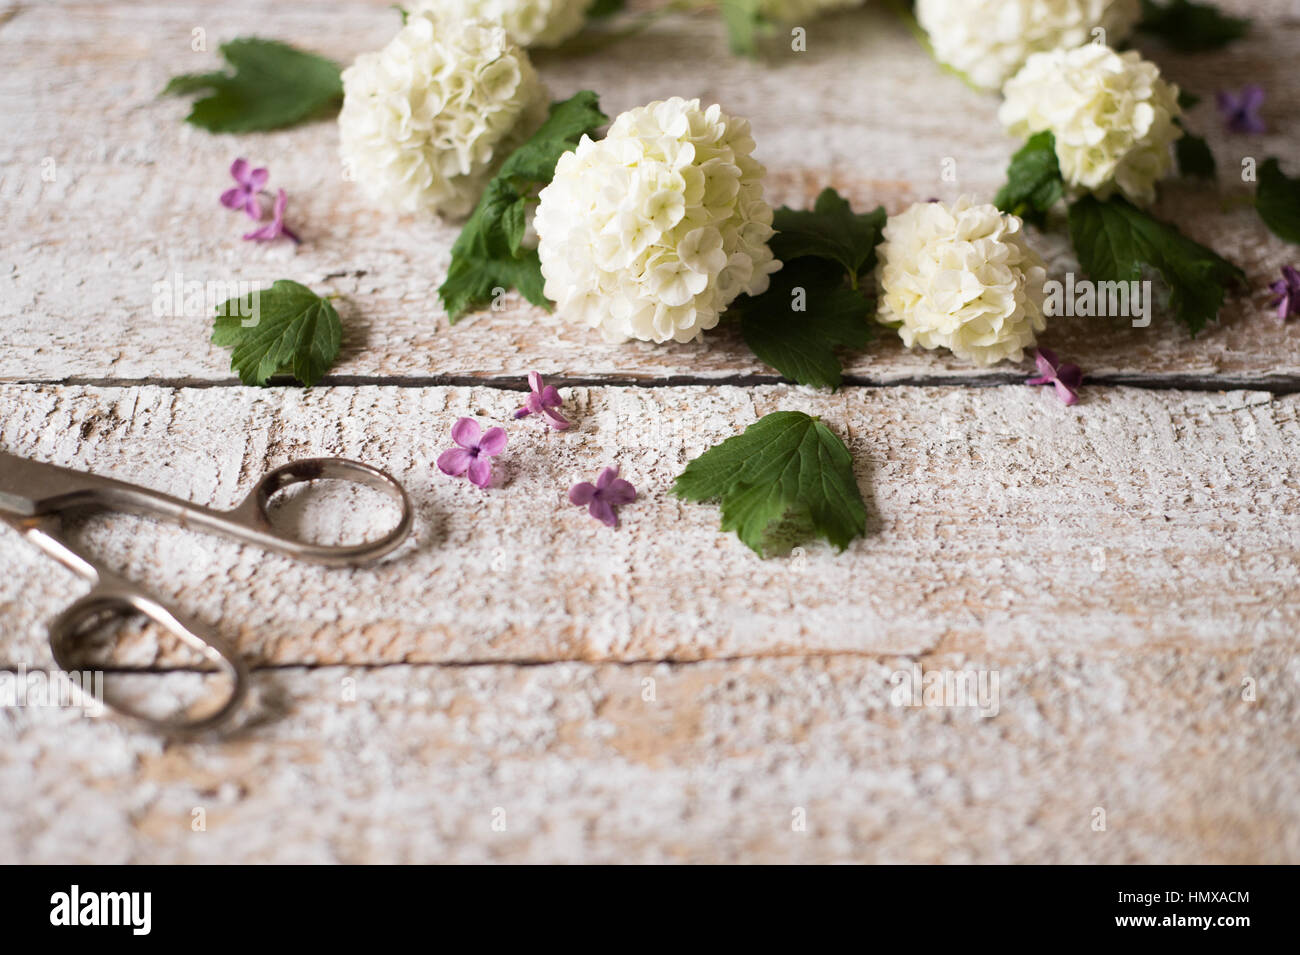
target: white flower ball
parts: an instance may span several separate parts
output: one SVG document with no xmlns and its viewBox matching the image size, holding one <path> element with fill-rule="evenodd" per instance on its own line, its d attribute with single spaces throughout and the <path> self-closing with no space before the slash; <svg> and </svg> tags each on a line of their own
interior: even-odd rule
<svg viewBox="0 0 1300 955">
<path fill-rule="evenodd" d="M 729 117 L 716 105 L 701 110 L 699 100 L 672 98 L 620 114 L 602 141 L 584 136 L 575 150 L 560 157 L 552 182 L 542 190 L 534 221 L 546 297 L 556 302 L 563 318 L 600 329 L 607 340 L 691 341 L 718 323 L 720 313 L 741 293 L 757 294 L 767 289 L 770 274 L 780 266 L 768 248 L 773 212 L 762 196 L 763 167 L 750 157 L 754 146 L 747 120 Z"/>
<path fill-rule="evenodd" d="M 1064 180 L 1076 189 L 1087 190 L 1104 199 L 1117 189 L 1136 204 L 1147 204 L 1155 198 L 1155 183 L 1169 172 L 1172 165 L 1171 144 L 1183 134 L 1173 120 L 1181 115 L 1177 87 L 1161 79 L 1158 68 L 1133 51 L 1121 54 L 1098 44 L 1087 44 L 1082 47 L 1034 55 L 1006 85 L 999 117 L 1010 133 L 1020 139 L 1046 129 L 1055 135 L 1055 148 Z"/>
<path fill-rule="evenodd" d="M 866 0 L 760 0 L 758 9 L 759 13 L 768 19 L 778 23 L 796 25 L 836 11 L 861 6 Z"/>
<path fill-rule="evenodd" d="M 1104 43 L 1117 44 L 1128 35 L 1140 17 L 1140 0 L 917 0 L 916 17 L 929 36 L 936 58 L 962 72 L 981 88 L 996 90 L 1021 67 L 1032 53 L 1064 47 L 1069 49 L 1094 40 L 1093 29 L 1105 29 Z"/>
<path fill-rule="evenodd" d="M 949 207 L 939 202 L 919 203 L 888 219 L 878 251 L 877 279 L 880 289 L 877 322 L 896 326 L 907 347 L 947 348 L 959 357 L 985 366 L 1004 359 L 1020 360 L 1045 326 L 1043 307 L 1046 272 L 1042 259 L 1025 243 L 1022 220 L 964 196 Z"/>
<path fill-rule="evenodd" d="M 587 11 L 595 0 L 422 0 L 413 8 L 417 12 L 430 12 L 444 16 L 451 21 L 473 19 L 480 20 L 502 26 L 519 45 L 526 47 L 546 47 L 558 45 L 581 30 L 585 22 Z"/>
<path fill-rule="evenodd" d="M 462 216 L 470 212 L 499 164 L 539 126 L 546 116 L 546 92 L 525 52 L 511 42 L 503 28 L 475 21 L 451 22 L 416 13 L 382 51 L 362 55 L 342 74 L 345 97 L 339 118 L 341 159 L 371 199 L 400 212 Z"/>
</svg>

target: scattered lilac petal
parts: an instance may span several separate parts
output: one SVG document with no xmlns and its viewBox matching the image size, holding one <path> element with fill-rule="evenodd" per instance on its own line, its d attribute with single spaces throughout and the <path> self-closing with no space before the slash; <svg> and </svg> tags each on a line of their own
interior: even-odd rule
<svg viewBox="0 0 1300 955">
<path fill-rule="evenodd" d="M 455 477 L 465 476 L 472 483 L 481 488 L 489 488 L 492 478 L 490 458 L 500 454 L 507 443 L 507 434 L 501 427 L 493 427 L 484 434 L 478 422 L 471 418 L 463 417 L 456 421 L 451 430 L 451 436 L 457 447 L 444 451 L 437 460 L 437 467 L 445 474 Z"/>
<path fill-rule="evenodd" d="M 507 435 L 502 427 L 493 427 L 487 431 L 479 441 L 479 449 L 481 453 L 491 456 L 500 455 L 507 442 Z"/>
<path fill-rule="evenodd" d="M 1267 132 L 1267 125 L 1259 114 L 1265 99 L 1265 91 L 1258 84 L 1246 85 L 1238 94 L 1228 90 L 1219 90 L 1216 95 L 1216 105 L 1228 131 L 1239 134 L 1262 134 Z"/>
<path fill-rule="evenodd" d="M 299 237 L 285 225 L 283 220 L 287 199 L 286 191 L 282 188 L 277 191 L 277 196 L 274 203 L 272 221 L 252 232 L 243 235 L 244 240 L 261 241 L 272 241 L 282 236 L 290 238 L 295 244 L 300 242 Z"/>
<path fill-rule="evenodd" d="M 481 428 L 476 420 L 466 417 L 461 417 L 453 426 L 451 430 L 451 436 L 454 442 L 464 448 L 476 447 L 481 435 Z"/>
<path fill-rule="evenodd" d="M 523 406 L 516 410 L 513 417 L 520 419 L 533 414 L 541 414 L 550 426 L 556 430 L 565 430 L 571 426 L 571 422 L 556 410 L 563 404 L 562 399 L 554 386 L 546 385 L 542 376 L 537 371 L 531 371 L 528 376 L 530 391 Z"/>
<path fill-rule="evenodd" d="M 568 496 L 571 503 L 575 505 L 582 506 L 589 504 L 594 497 L 597 491 L 596 487 L 589 482 L 581 482 L 571 486 Z"/>
<path fill-rule="evenodd" d="M 1040 385 L 1051 384 L 1060 400 L 1068 406 L 1078 401 L 1078 390 L 1082 382 L 1082 372 L 1079 366 L 1072 363 L 1061 363 L 1053 350 L 1040 348 L 1035 351 L 1035 361 L 1039 375 L 1026 381 L 1026 385 Z"/>
<path fill-rule="evenodd" d="M 475 457 L 470 461 L 467 471 L 468 480 L 473 484 L 481 488 L 487 488 L 491 482 L 491 463 L 487 457 Z"/>
<path fill-rule="evenodd" d="M 268 171 L 264 168 L 251 169 L 246 159 L 238 158 L 232 164 L 230 172 L 238 185 L 223 192 L 220 199 L 222 205 L 233 210 L 244 210 L 249 217 L 258 222 L 262 219 L 264 211 L 258 194 L 268 179 Z"/>
<path fill-rule="evenodd" d="M 604 469 L 594 485 L 589 482 L 578 482 L 569 489 L 569 499 L 572 504 L 579 506 L 587 505 L 590 516 L 611 527 L 618 527 L 617 507 L 636 501 L 636 489 L 627 481 L 617 477 L 619 469 L 615 466 Z"/>
<path fill-rule="evenodd" d="M 463 476 L 467 471 L 470 464 L 474 459 L 468 451 L 462 448 L 452 448 L 442 453 L 437 460 L 437 467 L 444 473 L 450 476 Z"/>
<path fill-rule="evenodd" d="M 1270 302 L 1271 306 L 1277 308 L 1278 323 L 1285 323 L 1291 315 L 1300 315 L 1300 271 L 1290 266 L 1283 266 L 1282 271 L 1282 278 L 1272 283 L 1269 287 L 1276 297 Z"/>
<path fill-rule="evenodd" d="M 617 515 L 611 503 L 605 500 L 598 495 L 591 502 L 588 508 L 590 516 L 611 527 L 617 527 L 618 522 Z"/>
</svg>

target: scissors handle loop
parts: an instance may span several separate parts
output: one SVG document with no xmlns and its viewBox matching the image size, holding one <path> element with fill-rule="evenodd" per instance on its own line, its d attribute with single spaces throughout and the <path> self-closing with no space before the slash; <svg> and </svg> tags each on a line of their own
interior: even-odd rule
<svg viewBox="0 0 1300 955">
<path fill-rule="evenodd" d="M 216 522 L 207 525 L 211 530 L 254 543 L 284 555 L 330 566 L 350 566 L 373 562 L 388 554 L 404 540 L 412 528 L 414 516 L 412 505 L 403 487 L 387 473 L 363 463 L 337 458 L 315 458 L 294 461 L 273 470 L 264 476 L 240 505 L 230 512 L 204 512 L 215 516 Z M 271 499 L 279 492 L 291 486 L 317 480 L 340 480 L 368 487 L 385 495 L 400 506 L 400 516 L 395 526 L 379 538 L 361 543 L 344 545 L 319 544 L 301 540 L 278 531 L 271 523 L 268 510 Z"/>
<path fill-rule="evenodd" d="M 236 711 L 247 693 L 249 674 L 247 665 L 228 642 L 210 628 L 180 616 L 135 586 L 110 575 L 104 575 L 90 593 L 77 600 L 53 621 L 49 630 L 49 641 L 56 664 L 67 673 L 72 673 L 84 666 L 78 647 L 107 619 L 142 614 L 181 640 L 215 666 L 224 678 L 225 688 L 210 698 L 162 717 L 151 715 L 120 698 L 110 696 L 105 688 L 105 699 L 97 701 L 138 725 L 170 735 L 195 735 L 214 728 L 228 720 Z"/>
</svg>

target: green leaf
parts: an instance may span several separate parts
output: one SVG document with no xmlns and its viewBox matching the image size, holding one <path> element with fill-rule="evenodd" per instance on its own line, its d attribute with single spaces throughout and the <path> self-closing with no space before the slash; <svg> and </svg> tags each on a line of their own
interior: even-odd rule
<svg viewBox="0 0 1300 955">
<path fill-rule="evenodd" d="M 866 509 L 854 475 L 851 455 L 841 440 L 817 419 L 798 411 L 773 412 L 690 462 L 674 484 L 674 493 L 680 498 L 696 501 L 720 500 L 723 531 L 734 530 L 740 539 L 761 557 L 785 553 L 797 543 L 822 536 L 841 551 L 855 538 L 866 532 Z"/>
<path fill-rule="evenodd" d="M 330 61 L 279 42 L 255 38 L 238 38 L 222 45 L 219 51 L 236 72 L 228 73 L 185 74 L 172 78 L 163 94 L 188 94 L 210 89 L 213 93 L 196 101 L 185 121 L 213 132 L 240 132 L 276 129 L 292 125 L 339 107 L 343 94 L 339 68 Z"/>
<path fill-rule="evenodd" d="M 1185 131 L 1183 136 L 1176 143 L 1176 155 L 1180 176 L 1212 180 L 1216 179 L 1216 161 L 1205 139 Z"/>
<path fill-rule="evenodd" d="M 596 93 L 583 90 L 564 102 L 552 103 L 547 121 L 511 155 L 486 189 L 453 245 L 448 275 L 437 291 L 453 325 L 468 311 L 491 302 L 500 291 L 516 287 L 531 303 L 550 309 L 550 305 L 543 292 L 544 283 L 536 250 L 522 248 L 528 201 L 551 179 L 560 156 L 575 147 L 583 135 L 590 135 L 609 120 L 600 110 Z"/>
<path fill-rule="evenodd" d="M 730 308 L 740 310 L 742 336 L 757 357 L 789 379 L 806 386 L 836 388 L 841 384 L 841 366 L 834 350 L 838 347 L 863 347 L 873 335 L 870 322 L 871 301 L 856 290 L 843 288 L 843 272 L 835 265 L 816 258 L 804 258 L 789 262 L 773 278 L 768 290 L 757 297 L 741 297 Z"/>
<path fill-rule="evenodd" d="M 1197 52 L 1218 49 L 1243 36 L 1250 28 L 1250 19 L 1227 16 L 1211 4 L 1195 2 L 1191 0 L 1170 0 L 1164 4 L 1151 0 L 1142 0 L 1142 18 L 1138 28 L 1145 32 L 1159 37 L 1171 48 L 1185 52 Z"/>
<path fill-rule="evenodd" d="M 1000 210 L 1016 215 L 1029 222 L 1041 227 L 1045 222 L 1048 210 L 1065 195 L 1065 186 L 1055 150 L 1054 135 L 1048 130 L 1033 135 L 1012 158 L 1007 171 L 1007 182 L 996 195 L 995 204 Z"/>
<path fill-rule="evenodd" d="M 341 340 L 341 322 L 331 303 L 299 283 L 281 279 L 269 288 L 228 300 L 217 307 L 212 343 L 232 349 L 231 365 L 245 385 L 265 385 L 274 374 L 290 373 L 305 385 L 311 386 L 318 382 L 337 356 Z"/>
<path fill-rule="evenodd" d="M 623 11 L 626 6 L 626 0 L 595 0 L 588 9 L 586 15 L 588 21 L 607 18 Z"/>
<path fill-rule="evenodd" d="M 1286 176 L 1276 158 L 1267 158 L 1260 168 L 1256 194 L 1256 208 L 1261 218 L 1269 229 L 1279 237 L 1289 242 L 1300 244 L 1300 180 Z"/>
<path fill-rule="evenodd" d="M 1095 281 L 1140 281 L 1145 268 L 1153 270 L 1162 277 L 1170 292 L 1170 305 L 1176 316 L 1194 335 L 1218 315 L 1229 285 L 1244 283 L 1243 271 L 1207 248 L 1186 237 L 1173 226 L 1155 220 L 1123 199 L 1113 198 L 1104 202 L 1088 195 L 1071 205 L 1069 211 L 1069 231 L 1083 270 Z"/>
<path fill-rule="evenodd" d="M 760 12 L 761 0 L 721 0 L 720 7 L 723 20 L 726 27 L 731 51 L 738 55 L 752 57 L 756 55 L 759 37 L 772 33 L 774 24 Z"/>
<path fill-rule="evenodd" d="M 777 231 L 770 243 L 774 255 L 784 263 L 764 294 L 754 297 L 743 296 L 730 306 L 741 315 L 742 334 L 756 356 L 788 378 L 804 385 L 835 388 L 841 383 L 841 368 L 835 349 L 842 346 L 861 347 L 871 338 L 870 301 L 856 290 L 860 279 L 876 267 L 876 251 L 887 218 L 883 207 L 866 214 L 854 214 L 848 202 L 829 187 L 819 195 L 812 210 L 777 209 L 773 220 Z M 847 278 L 852 289 L 843 287 Z"/>
<path fill-rule="evenodd" d="M 849 275 L 851 283 L 856 287 L 858 278 L 875 267 L 875 251 L 887 218 L 884 208 L 880 207 L 869 213 L 854 214 L 848 202 L 829 186 L 820 193 L 812 210 L 794 210 L 784 206 L 775 212 L 773 226 L 777 231 L 769 243 L 775 257 L 786 263 L 801 257 L 815 257 L 839 263 Z"/>
<path fill-rule="evenodd" d="M 1185 113 L 1190 111 L 1201 102 L 1201 97 L 1186 90 L 1180 88 L 1177 101 L 1181 110 Z"/>
</svg>

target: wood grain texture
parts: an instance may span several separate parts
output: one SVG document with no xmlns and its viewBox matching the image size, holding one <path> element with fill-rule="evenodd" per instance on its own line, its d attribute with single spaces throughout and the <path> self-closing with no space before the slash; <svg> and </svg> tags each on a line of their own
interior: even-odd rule
<svg viewBox="0 0 1300 955">
<path fill-rule="evenodd" d="M 175 746 L 69 711 L 0 706 L 0 859 L 19 862 L 447 861 L 1300 862 L 1300 674 L 1296 653 L 1300 544 L 1300 344 L 1266 312 L 1264 286 L 1296 251 L 1267 235 L 1238 195 L 1171 182 L 1159 211 L 1247 268 L 1251 287 L 1195 342 L 1163 316 L 1146 330 L 1081 319 L 1057 321 L 1043 339 L 1103 382 L 1068 409 L 1003 365 L 984 371 L 882 340 L 846 364 L 853 386 L 835 395 L 773 385 L 732 331 L 693 346 L 612 346 L 518 301 L 449 329 L 435 297 L 456 228 L 387 217 L 340 177 L 334 124 L 240 137 L 213 136 L 180 123 L 188 105 L 155 97 L 170 75 L 213 68 L 218 43 L 246 33 L 278 37 L 343 61 L 386 42 L 398 22 L 388 2 L 0 3 L 0 206 L 0 450 L 103 473 L 218 506 L 233 505 L 269 467 L 306 455 L 346 455 L 390 469 L 410 490 L 418 511 L 415 539 L 377 568 L 327 571 L 140 518 L 97 518 L 76 526 L 76 537 L 121 571 L 231 637 L 255 666 L 256 695 L 236 732 L 224 741 Z M 714 18 L 677 16 L 603 54 L 539 54 L 537 64 L 556 97 L 594 87 L 610 113 L 670 95 L 699 96 L 752 119 L 772 201 L 803 205 L 829 183 L 863 206 L 995 191 L 1014 146 L 995 126 L 996 101 L 941 75 L 885 11 L 870 8 L 809 25 L 809 53 L 732 60 Z M 770 410 L 817 413 L 849 443 L 869 512 L 869 535 L 838 556 L 819 543 L 780 561 L 761 561 L 718 527 L 717 508 L 675 501 L 670 482 L 690 458 Z M 284 276 L 343 294 L 344 350 L 328 388 L 233 388 L 227 353 L 210 345 L 207 310 L 155 308 L 159 282 L 269 281 Z M 1184 57 L 1143 42 L 1172 78 L 1207 98 L 1190 116 L 1229 174 L 1243 155 L 1298 157 L 1300 17 L 1292 0 L 1220 0 L 1258 21 L 1252 36 L 1220 53 Z M 562 375 L 576 430 L 557 435 L 533 420 L 512 424 L 499 487 L 485 494 L 433 471 L 457 415 L 505 422 L 529 369 Z M 85 585 L 0 528 L 0 673 L 48 665 L 45 623 Z M 299 249 L 241 244 L 242 221 L 215 202 L 236 154 L 269 166 L 306 241 Z M 891 677 L 911 668 L 997 672 L 999 712 L 893 705 Z M 375 500 L 334 488 L 284 502 L 281 524 L 322 539 L 360 539 L 392 518 Z M 171 645 L 146 628 L 126 635 L 111 658 L 145 698 L 164 701 L 197 678 Z M 617 461 L 642 494 L 613 533 L 564 501 L 567 486 Z M 1224 136 L 1209 100 L 1217 87 L 1266 86 L 1268 136 Z M 1056 274 L 1073 265 L 1059 236 L 1039 240 Z M 193 29 L 204 28 L 209 53 L 190 52 Z M 957 160 L 958 183 L 939 179 L 946 157 Z"/>
<path fill-rule="evenodd" d="M 10 233 L 0 263 L 0 381 L 232 380 L 226 352 L 208 344 L 211 311 L 199 303 L 174 313 L 156 303 L 167 283 L 264 282 L 285 276 L 344 295 L 345 347 L 333 380 L 403 377 L 453 383 L 466 378 L 521 377 L 530 369 L 593 380 L 726 379 L 771 374 L 730 330 L 687 346 L 606 345 L 594 334 L 510 297 L 505 308 L 450 328 L 434 294 L 447 266 L 455 225 L 396 218 L 368 206 L 355 184 L 342 181 L 333 122 L 255 136 L 214 136 L 181 123 L 188 104 L 156 97 L 171 74 L 214 68 L 218 43 L 241 34 L 275 35 L 344 61 L 382 45 L 395 29 L 397 15 L 382 2 L 289 5 L 238 0 L 201 13 L 198 4 L 140 5 L 67 4 L 23 7 L 0 28 L 5 68 L 0 85 L 9 134 L 0 145 L 0 192 Z M 863 207 L 882 203 L 894 212 L 913 200 L 969 192 L 991 198 L 1015 146 L 996 123 L 997 97 L 975 94 L 939 72 L 887 11 L 871 7 L 810 25 L 809 52 L 797 55 L 776 46 L 758 63 L 728 57 L 716 17 L 671 17 L 644 35 L 591 56 L 540 53 L 538 66 L 556 96 L 594 87 L 611 114 L 662 96 L 699 96 L 752 119 L 772 202 L 806 206 L 824 185 L 834 185 Z M 1042 340 L 1100 379 L 1185 382 L 1190 378 L 1286 389 L 1300 386 L 1300 336 L 1269 317 L 1266 286 L 1296 251 L 1268 235 L 1251 210 L 1235 203 L 1244 187 L 1225 185 L 1222 196 L 1199 185 L 1170 183 L 1159 212 L 1246 268 L 1250 288 L 1226 307 L 1222 323 L 1194 341 L 1166 315 L 1140 330 L 1113 319 L 1059 319 Z M 1221 52 L 1185 57 L 1147 45 L 1172 78 L 1205 97 L 1188 122 L 1208 136 L 1229 184 L 1243 155 L 1300 157 L 1300 132 L 1284 119 L 1300 110 L 1300 80 L 1288 66 L 1300 51 L 1300 24 L 1290 3 L 1237 3 L 1258 20 L 1251 36 Z M 274 184 L 290 191 L 289 219 L 308 240 L 300 247 L 255 248 L 240 241 L 241 218 L 216 204 L 232 158 L 243 154 L 270 167 Z M 909 353 L 891 336 L 848 360 L 847 371 L 854 380 L 881 382 L 1014 376 L 1013 365 L 981 370 L 939 353 Z M 1222 131 L 1209 94 L 1249 82 L 1266 85 L 1270 135 L 1231 138 Z M 1056 234 L 1038 241 L 1057 275 L 1074 267 L 1065 242 Z M 191 30 L 205 29 L 209 53 L 191 52 Z M 940 179 L 946 158 L 956 161 L 957 183 Z"/>
<path fill-rule="evenodd" d="M 181 497 L 231 506 L 272 466 L 303 456 L 348 456 L 387 468 L 410 490 L 420 518 L 414 541 L 377 567 L 351 570 L 313 567 L 183 530 L 116 516 L 84 529 L 87 542 L 133 579 L 150 583 L 186 611 L 218 624 L 253 660 L 275 664 L 559 660 L 650 660 L 838 652 L 903 653 L 996 647 L 1071 650 L 1168 646 L 1232 649 L 1293 644 L 1300 611 L 1282 596 L 1300 587 L 1300 396 L 1094 389 L 1074 408 L 1062 407 L 1046 389 L 857 388 L 828 396 L 788 387 L 574 388 L 563 392 L 578 427 L 566 433 L 548 432 L 537 420 L 514 423 L 498 470 L 505 486 L 485 492 L 434 471 L 458 415 L 505 423 L 520 395 L 492 388 L 170 389 L 7 385 L 1 447 L 10 452 L 142 483 Z M 688 460 L 778 408 L 816 413 L 848 443 L 869 509 L 868 535 L 840 554 L 818 543 L 788 559 L 763 561 L 719 528 L 717 507 L 677 501 L 669 488 Z M 40 664 L 44 624 L 80 586 L 5 528 L 0 556 L 0 615 L 10 636 L 0 647 L 2 662 Z M 616 462 L 641 493 L 612 532 L 566 501 L 567 487 Z M 371 502 L 337 500 L 289 518 L 338 526 L 352 539 L 379 532 L 394 518 Z M 147 632 L 121 658 L 127 664 L 169 662 Z"/>
<path fill-rule="evenodd" d="M 1119 863 L 1296 862 L 1300 857 L 1300 779 L 1293 771 L 1300 730 L 1295 657 L 1277 648 L 1196 653 L 1171 648 L 1100 653 L 927 658 L 925 672 L 988 669 L 999 673 L 998 715 L 983 719 L 973 708 L 896 707 L 890 697 L 910 659 L 771 660 L 688 664 L 339 668 L 261 672 L 256 680 L 263 719 L 228 743 L 166 746 L 108 722 L 48 709 L 0 709 L 0 852 L 7 861 L 116 862 L 1026 862 Z M 1258 678 L 1255 702 L 1242 700 L 1243 679 Z M 798 809 L 806 815 L 806 832 L 792 829 Z M 195 810 L 203 810 L 206 830 L 194 832 Z"/>
</svg>

